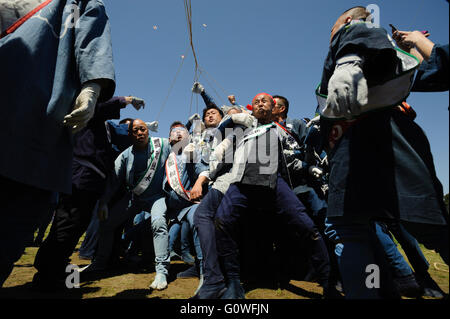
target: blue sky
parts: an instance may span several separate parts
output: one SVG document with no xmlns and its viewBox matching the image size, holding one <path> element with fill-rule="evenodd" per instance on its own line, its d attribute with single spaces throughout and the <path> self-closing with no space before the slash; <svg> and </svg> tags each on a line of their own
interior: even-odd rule
<svg viewBox="0 0 450 319">
<path fill-rule="evenodd" d="M 202 70 L 199 80 L 219 105 L 227 104 L 227 94 L 235 94 L 239 103 L 245 105 L 250 102 L 254 95 L 262 91 L 285 96 L 290 100 L 289 116 L 294 118 L 313 117 L 317 103 L 313 92 L 320 80 L 323 63 L 328 47 L 330 30 L 340 13 L 353 6 L 375 4 L 380 8 L 380 24 L 388 30 L 390 22 L 400 30 L 429 30 L 432 42 L 444 44 L 449 43 L 449 4 L 446 0 L 410 1 L 405 0 L 361 2 L 346 0 L 333 1 L 329 0 L 302 1 L 298 0 L 192 0 L 192 24 L 193 40 L 199 65 Z M 204 106 L 201 97 L 191 94 L 195 67 L 193 56 L 190 50 L 186 17 L 183 0 L 104 0 L 111 24 L 117 87 L 115 95 L 134 95 L 145 99 L 147 104 L 144 110 L 137 111 L 130 106 L 122 111 L 122 117 L 134 117 L 148 121 L 159 120 L 159 136 L 167 136 L 170 123 L 176 120 L 186 121 L 189 115 L 202 110 Z M 444 187 L 445 194 L 449 192 L 449 92 L 439 93 L 412 93 L 407 101 L 418 112 L 416 121 L 423 129 L 429 138 L 438 176 Z"/>
</svg>

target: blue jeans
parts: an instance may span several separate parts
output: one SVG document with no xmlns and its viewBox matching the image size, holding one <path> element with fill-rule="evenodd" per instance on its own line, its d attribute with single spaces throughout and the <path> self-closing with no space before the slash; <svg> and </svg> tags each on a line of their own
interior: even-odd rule
<svg viewBox="0 0 450 319">
<path fill-rule="evenodd" d="M 367 217 L 363 215 L 358 218 L 354 216 L 350 217 L 344 216 L 327 218 L 325 222 L 326 227 L 325 233 L 335 244 L 335 251 L 342 281 L 346 299 L 377 299 L 383 296 L 391 295 L 395 298 L 400 298 L 393 290 L 391 273 L 386 260 L 386 255 L 377 239 L 373 222 Z M 380 286 L 374 287 L 370 284 L 375 277 Z M 374 266 L 378 267 L 378 271 L 372 270 Z"/>
<path fill-rule="evenodd" d="M 34 233 L 38 226 L 40 221 L 44 215 L 48 213 L 51 201 L 52 192 L 40 189 L 20 183 L 11 180 L 0 176 L 0 187 L 2 190 L 0 193 L 0 201 L 2 205 L 0 210 L 2 230 L 0 233 L 0 288 L 13 270 L 14 263 L 21 258 L 25 248 L 26 241 L 33 237 Z"/>
<path fill-rule="evenodd" d="M 386 255 L 387 260 L 393 273 L 397 277 L 402 277 L 414 274 L 411 268 L 397 248 L 397 247 L 389 233 L 387 229 L 387 226 L 380 222 L 375 222 L 375 229 L 376 235 Z"/>
<path fill-rule="evenodd" d="M 86 231 L 85 237 L 80 247 L 79 252 L 80 256 L 93 258 L 95 254 L 99 236 L 98 233 L 100 222 L 97 215 L 98 203 L 94 209 L 90 223 Z"/>
<path fill-rule="evenodd" d="M 427 275 L 429 266 L 429 264 L 422 251 L 417 241 L 411 234 L 407 232 L 403 225 L 402 225 L 397 221 L 387 223 L 388 230 L 392 233 L 404 251 L 406 255 L 416 274 L 423 276 Z"/>
<path fill-rule="evenodd" d="M 189 236 L 192 232 L 193 243 L 197 258 L 200 261 L 202 261 L 203 257 L 197 230 L 194 224 L 194 219 L 195 213 L 199 205 L 200 204 L 196 204 L 191 207 L 189 211 L 182 220 L 181 237 L 181 242 L 182 250 L 190 249 L 183 243 L 190 243 Z"/>
<path fill-rule="evenodd" d="M 170 252 L 174 251 L 176 244 L 179 240 L 181 228 L 181 223 L 180 223 L 177 221 L 176 221 L 170 226 L 169 231 L 169 250 Z"/>
<path fill-rule="evenodd" d="M 108 218 L 104 221 L 100 222 L 100 234 L 97 252 L 94 260 L 100 267 L 106 267 L 112 251 L 115 229 L 128 219 L 145 210 L 150 210 L 151 218 L 151 228 L 153 235 L 153 244 L 155 255 L 156 272 L 168 275 L 168 270 L 170 263 L 170 257 L 168 248 L 169 244 L 169 238 L 166 219 L 166 205 L 164 196 L 151 203 L 141 202 L 137 200 L 131 200 L 129 195 L 127 195 L 110 208 Z M 151 240 L 141 243 L 146 246 Z"/>
</svg>

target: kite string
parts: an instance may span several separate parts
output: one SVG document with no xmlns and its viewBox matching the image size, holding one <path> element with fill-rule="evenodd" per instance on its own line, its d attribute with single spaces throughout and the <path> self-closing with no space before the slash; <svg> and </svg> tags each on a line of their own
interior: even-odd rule
<svg viewBox="0 0 450 319">
<path fill-rule="evenodd" d="M 228 95 L 223 87 L 205 70 L 201 67 L 199 65 L 199 70 L 201 74 L 205 73 L 206 77 L 207 76 L 214 81 L 214 84 L 215 82 L 220 89 L 221 89 L 224 94 L 224 96 L 228 96 Z"/>
<path fill-rule="evenodd" d="M 205 75 L 207 74 L 205 74 L 200 71 L 200 74 L 204 75 L 204 78 L 209 85 L 213 90 L 215 92 L 216 96 L 222 103 L 223 104 L 227 104 L 222 102 L 224 102 L 224 98 L 223 100 L 222 97 L 216 90 L 214 86 L 210 81 L 208 77 Z"/>
<path fill-rule="evenodd" d="M 190 103 L 189 112 L 188 116 L 192 115 L 192 105 L 194 92 L 192 90 L 191 95 Z M 194 75 L 193 83 L 195 83 L 198 79 L 198 75 L 197 71 Z M 198 111 L 198 98 L 197 100 L 197 113 Z"/>
<path fill-rule="evenodd" d="M 194 83 L 198 81 L 200 74 L 204 71 L 206 76 L 207 72 L 200 68 L 199 66 L 193 41 L 192 24 L 192 11 L 191 0 L 184 0 L 184 4 L 186 16 L 187 26 L 189 38 L 189 42 L 191 47 L 195 63 L 194 79 Z M 219 99 L 223 101 L 221 97 L 217 92 L 214 87 L 208 80 L 206 77 L 205 78 L 211 86 Z M 218 82 L 211 77 L 214 82 L 220 87 L 226 96 L 228 95 L 223 88 Z M 189 110 L 190 115 L 192 111 L 192 100 L 193 96 L 191 94 L 191 100 Z M 196 110 L 198 114 L 198 95 L 196 98 Z"/>
<path fill-rule="evenodd" d="M 192 13 L 191 0 L 184 0 L 184 4 L 185 8 L 186 16 L 188 31 L 190 43 L 191 48 L 193 53 L 195 64 L 195 75 L 197 78 L 198 66 L 198 62 L 193 42 L 192 25 Z"/>
<path fill-rule="evenodd" d="M 156 118 L 157 122 L 158 121 L 163 110 L 166 104 L 170 94 L 174 86 L 182 67 L 187 54 L 188 54 L 189 48 L 189 46 L 186 50 L 185 54 L 182 57 L 181 56 L 182 60 L 173 80 L 163 103 Z"/>
</svg>

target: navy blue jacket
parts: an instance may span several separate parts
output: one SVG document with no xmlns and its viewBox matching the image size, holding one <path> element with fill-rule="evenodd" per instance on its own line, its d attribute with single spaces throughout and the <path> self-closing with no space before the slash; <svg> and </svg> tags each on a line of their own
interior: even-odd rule
<svg viewBox="0 0 450 319">
<path fill-rule="evenodd" d="M 345 216 L 374 216 L 384 218 L 397 218 L 405 221 L 432 224 L 446 224 L 447 213 L 443 201 L 443 188 L 436 175 L 429 143 L 423 131 L 410 117 L 394 108 L 375 112 L 360 118 L 344 131 L 334 131 L 342 135 L 328 154 L 330 169 L 327 217 Z M 336 61 L 336 57 L 345 49 L 345 54 L 355 53 L 363 57 L 364 61 L 371 61 L 372 58 L 390 45 L 384 33 L 377 28 L 365 28 L 363 34 L 351 34 L 359 28 L 354 27 L 347 30 L 344 28 L 335 35 L 326 61 Z M 369 72 L 365 73 L 368 83 L 379 79 L 392 72 L 391 67 L 395 64 L 389 62 L 389 50 L 386 49 L 386 63 L 375 63 Z M 333 130 L 323 130 L 325 124 L 334 125 L 321 120 L 321 131 L 326 141 Z M 328 79 L 333 71 L 325 65 L 323 78 Z M 346 39 L 351 41 L 340 42 L 345 32 Z M 366 41 L 371 36 L 373 41 Z"/>
<path fill-rule="evenodd" d="M 449 91 L 449 45 L 440 45 L 436 44 L 433 48 L 430 56 L 427 61 L 424 60 L 420 66 L 413 84 L 412 91 L 424 92 L 439 91 Z"/>
<path fill-rule="evenodd" d="M 120 118 L 120 110 L 127 105 L 123 97 L 114 97 L 106 102 L 97 104 L 95 113 L 93 118 L 89 121 L 87 126 L 74 135 L 74 143 L 73 148 L 74 152 L 74 156 L 72 168 L 72 184 L 78 188 L 93 191 L 98 193 L 102 193 L 104 189 L 106 179 L 92 169 L 84 165 L 80 164 L 80 160 L 89 162 L 102 172 L 106 176 L 111 172 L 114 166 L 114 160 L 120 152 L 113 149 L 112 142 L 117 149 L 117 142 L 109 139 L 106 125 L 111 125 L 106 120 Z M 113 130 L 111 137 L 117 138 L 117 136 L 122 136 L 122 140 L 128 138 L 126 129 L 121 133 Z M 131 145 L 131 141 L 127 144 L 122 142 L 122 147 Z"/>
</svg>

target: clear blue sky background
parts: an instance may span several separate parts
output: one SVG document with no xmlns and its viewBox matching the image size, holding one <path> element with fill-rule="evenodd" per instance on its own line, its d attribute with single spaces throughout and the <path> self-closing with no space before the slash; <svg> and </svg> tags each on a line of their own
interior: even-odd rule
<svg viewBox="0 0 450 319">
<path fill-rule="evenodd" d="M 314 91 L 320 79 L 324 59 L 328 48 L 330 29 L 339 15 L 347 9 L 356 5 L 366 6 L 372 3 L 380 7 L 380 25 L 390 31 L 389 23 L 393 24 L 400 30 L 428 30 L 432 41 L 443 44 L 449 42 L 449 4 L 446 0 L 384 1 L 362 2 L 347 0 L 332 1 L 318 0 L 310 1 L 287 0 L 192 0 L 192 28 L 194 45 L 200 67 L 204 70 L 199 80 L 219 105 L 227 104 L 227 94 L 235 94 L 239 103 L 246 106 L 255 94 L 263 91 L 286 96 L 290 102 L 289 116 L 294 118 L 313 117 L 316 106 Z M 189 115 L 202 110 L 204 105 L 200 96 L 190 94 L 194 76 L 194 60 L 189 45 L 184 0 L 104 0 L 111 24 L 117 86 L 116 95 L 134 95 L 145 99 L 147 104 L 144 110 L 136 111 L 131 105 L 122 111 L 122 117 L 137 117 L 147 121 L 159 120 L 158 136 L 167 136 L 170 123 L 176 120 L 186 121 Z M 408 100 L 417 112 L 417 122 L 424 130 L 429 138 L 438 176 L 444 187 L 445 194 L 449 192 L 449 92 L 439 93 L 412 93 Z M 183 64 L 181 55 L 186 55 Z M 173 89 L 168 93 L 173 82 Z"/>
</svg>

